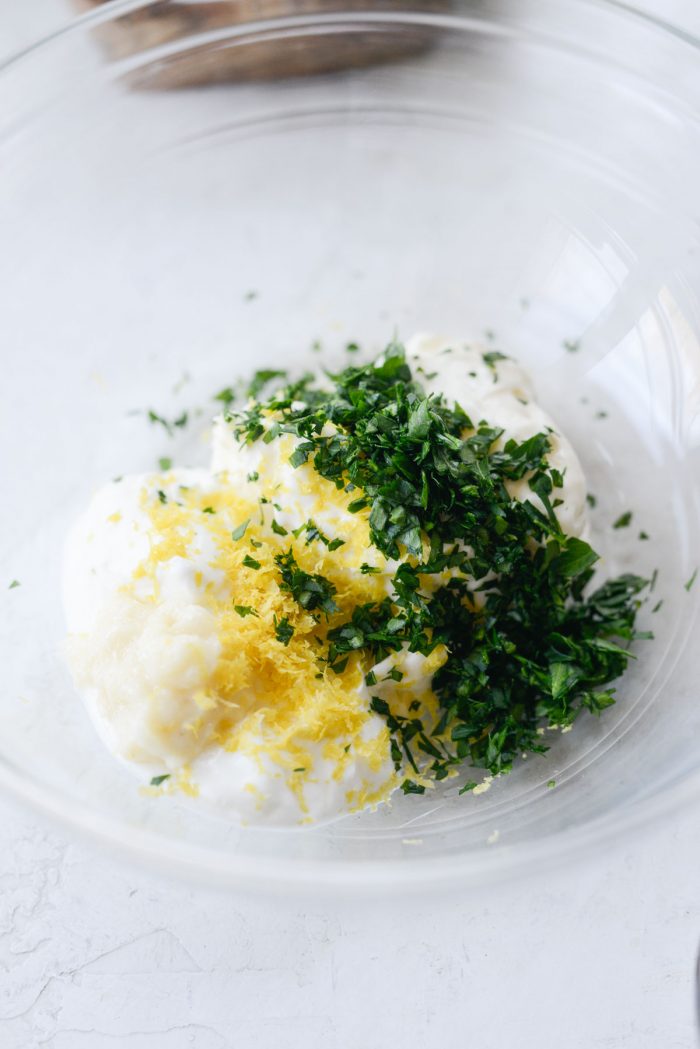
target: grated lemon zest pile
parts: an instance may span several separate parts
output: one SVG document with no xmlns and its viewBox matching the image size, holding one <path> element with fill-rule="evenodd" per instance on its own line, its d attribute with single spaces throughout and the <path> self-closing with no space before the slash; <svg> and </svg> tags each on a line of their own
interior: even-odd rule
<svg viewBox="0 0 700 1049">
<path fill-rule="evenodd" d="M 206 547 L 215 550 L 209 563 L 215 582 L 196 570 L 192 577 L 203 605 L 216 617 L 220 657 L 206 684 L 192 697 L 202 714 L 184 726 L 205 747 L 215 744 L 227 750 L 245 753 L 262 767 L 263 758 L 276 764 L 304 814 L 308 812 L 304 788 L 314 780 L 315 754 L 334 762 L 333 779 L 339 781 L 360 762 L 376 777 L 345 793 L 351 811 L 379 805 L 400 782 L 394 771 L 376 784 L 389 750 L 389 728 L 378 729 L 362 683 L 370 666 L 362 666 L 358 655 L 353 655 L 340 676 L 320 662 L 328 629 L 348 617 L 356 605 L 385 598 L 387 561 L 369 540 L 368 509 L 350 515 L 346 510 L 353 497 L 318 475 L 310 465 L 296 470 L 301 492 L 311 507 L 307 517 L 338 512 L 338 533 L 345 544 L 330 552 L 322 542 L 271 531 L 276 506 L 284 506 L 284 494 L 261 467 L 258 483 L 234 488 L 225 472 L 209 490 L 173 484 L 173 475 L 159 474 L 141 492 L 141 506 L 149 518 L 150 554 L 135 568 L 132 585 L 144 601 L 160 600 L 159 566 L 177 557 L 186 561 Z M 317 620 L 279 587 L 280 575 L 274 556 L 291 548 L 300 569 L 326 577 L 337 589 L 334 599 L 340 610 L 328 620 Z M 389 682 L 393 708 L 407 714 L 410 702 L 421 701 L 422 716 L 437 717 L 437 700 L 428 686 L 418 695 L 409 682 Z M 448 656 L 441 645 L 424 661 L 424 673 L 433 674 Z M 285 618 L 295 631 L 286 647 L 276 638 L 274 624 Z M 186 769 L 168 787 L 196 793 L 197 788 Z M 279 439 L 280 455 L 288 457 L 294 445 L 290 438 Z M 363 562 L 380 568 L 380 574 L 360 573 Z M 232 532 L 248 520 L 243 538 L 232 540 Z M 246 554 L 261 564 L 257 571 L 243 564 Z M 241 616 L 234 607 L 246 606 L 258 613 Z M 399 668 L 404 652 L 391 658 Z M 165 502 L 160 494 L 170 482 Z"/>
</svg>

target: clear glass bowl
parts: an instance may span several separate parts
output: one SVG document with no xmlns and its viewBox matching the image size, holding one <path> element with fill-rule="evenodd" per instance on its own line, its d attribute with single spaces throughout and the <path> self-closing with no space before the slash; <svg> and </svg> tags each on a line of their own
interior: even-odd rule
<svg viewBox="0 0 700 1049">
<path fill-rule="evenodd" d="M 504 1 L 386 11 L 318 12 L 234 25 L 195 25 L 168 40 L 109 36 L 142 13 L 143 3 L 109 3 L 0 69 L 0 327 L 4 368 L 0 436 L 2 452 L 0 784 L 75 828 L 172 872 L 235 887 L 370 889 L 475 885 L 591 850 L 699 795 L 700 725 L 694 633 L 700 587 L 684 589 L 698 561 L 700 402 L 700 245 L 697 192 L 700 147 L 698 43 L 611 2 Z M 204 461 L 206 411 L 172 441 L 145 421 L 144 410 L 207 409 L 213 392 L 257 366 L 307 363 L 314 339 L 325 344 L 327 361 L 351 338 L 371 348 L 418 328 L 485 338 L 529 365 L 542 398 L 576 443 L 598 501 L 592 524 L 607 570 L 658 571 L 659 612 L 641 617 L 656 633 L 620 685 L 617 706 L 553 738 L 547 757 L 527 759 L 480 797 L 457 797 L 454 785 L 320 828 L 283 831 L 236 829 L 164 799 L 146 797 L 95 738 L 63 663 L 60 564 L 64 532 L 97 484 L 117 474 L 152 467 L 160 454 L 184 464 Z M 198 70 L 219 70 L 219 85 L 162 90 L 162 84 L 192 80 Z M 615 531 L 611 521 L 633 508 L 632 527 Z"/>
</svg>

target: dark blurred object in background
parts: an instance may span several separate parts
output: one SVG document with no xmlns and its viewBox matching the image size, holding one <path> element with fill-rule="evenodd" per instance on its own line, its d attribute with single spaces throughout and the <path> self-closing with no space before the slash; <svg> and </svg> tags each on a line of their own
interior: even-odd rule
<svg viewBox="0 0 700 1049">
<path fill-rule="evenodd" d="M 108 61 L 123 60 L 156 49 L 162 49 L 152 61 L 146 60 L 130 78 L 135 87 L 172 88 L 228 81 L 264 80 L 318 74 L 401 59 L 430 45 L 436 29 L 417 23 L 392 26 L 389 32 L 380 21 L 362 20 L 362 15 L 405 12 L 410 15 L 449 11 L 450 0 L 270 0 L 212 0 L 203 3 L 157 0 L 100 26 L 95 30 Z M 343 12 L 349 15 L 342 27 L 320 23 L 318 34 L 296 34 L 293 25 L 281 33 L 279 28 L 266 37 L 264 22 L 271 19 L 322 16 Z M 245 47 L 237 46 L 237 30 L 251 22 L 259 23 L 259 40 L 251 45 L 249 36 Z M 82 12 L 110 6 L 113 0 L 74 0 Z M 354 32 L 347 32 L 349 22 L 356 27 Z M 181 50 L 177 42 L 187 40 Z"/>
</svg>

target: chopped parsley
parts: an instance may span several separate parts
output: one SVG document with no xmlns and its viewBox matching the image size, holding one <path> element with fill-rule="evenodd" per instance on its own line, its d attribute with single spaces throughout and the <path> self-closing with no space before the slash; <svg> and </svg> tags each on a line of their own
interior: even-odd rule
<svg viewBox="0 0 700 1049">
<path fill-rule="evenodd" d="M 243 559 L 242 565 L 253 570 L 259 570 L 261 566 L 261 562 L 258 561 L 250 556 L 251 555 L 246 554 Z"/>
<path fill-rule="evenodd" d="M 495 364 L 499 361 L 507 359 L 507 356 L 499 351 L 490 351 L 482 354 L 482 358 L 485 364 L 491 369 L 495 370 Z M 493 337 L 493 333 L 491 333 L 491 337 Z"/>
<path fill-rule="evenodd" d="M 165 457 L 161 457 L 158 461 L 159 468 L 161 472 L 165 472 L 169 471 L 172 467 L 172 459 Z"/>
<path fill-rule="evenodd" d="M 562 344 L 564 349 L 569 353 L 573 353 L 577 352 L 580 348 L 580 342 L 577 340 L 564 340 Z"/>
<path fill-rule="evenodd" d="M 234 605 L 234 611 L 242 618 L 249 616 L 251 616 L 259 618 L 259 614 L 254 608 L 250 606 L 238 605 Z"/>
<path fill-rule="evenodd" d="M 233 541 L 237 541 L 244 537 L 248 526 L 250 522 L 250 518 L 248 518 L 237 527 L 237 528 L 232 531 L 231 536 Z"/>
<path fill-rule="evenodd" d="M 9 585 L 8 589 L 11 590 L 20 587 L 20 583 L 18 579 L 13 579 Z"/>
<path fill-rule="evenodd" d="M 294 628 L 290 625 L 287 617 L 283 617 L 278 621 L 276 615 L 274 618 L 274 627 L 276 639 L 286 647 L 294 634 Z"/>
<path fill-rule="evenodd" d="M 235 400 L 235 390 L 231 387 L 225 387 L 216 394 L 214 395 L 213 399 L 222 403 L 225 409 L 228 409 Z"/>
<path fill-rule="evenodd" d="M 276 378 L 285 378 L 287 373 L 283 370 L 267 369 L 263 369 L 255 372 L 247 390 L 247 394 L 249 398 L 254 399 L 260 394 L 267 384 Z"/>
<path fill-rule="evenodd" d="M 275 561 L 280 573 L 280 579 L 279 586 L 282 591 L 290 594 L 300 605 L 304 609 L 311 612 L 319 608 L 327 617 L 340 610 L 333 599 L 336 589 L 332 583 L 319 574 L 309 574 L 298 567 L 296 560 L 291 546 L 288 551 L 275 556 Z"/>
<path fill-rule="evenodd" d="M 628 572 L 595 587 L 592 583 L 598 555 L 586 541 L 563 533 L 556 514 L 563 477 L 549 462 L 550 432 L 535 433 L 524 440 L 501 440 L 504 431 L 482 420 L 471 420 L 459 405 L 426 393 L 411 372 L 402 347 L 395 342 L 372 364 L 348 366 L 319 385 L 307 374 L 231 417 L 236 439 L 246 444 L 290 434 L 297 440 L 289 461 L 296 468 L 307 462 L 336 489 L 355 493 L 347 509 L 354 514 L 368 508 L 369 542 L 396 565 L 389 595 L 340 613 L 331 580 L 298 567 L 292 546 L 275 557 L 279 587 L 319 621 L 322 612 L 329 621 L 319 656 L 337 675 L 343 673 L 352 654 L 359 653 L 368 687 L 382 690 L 371 667 L 400 650 L 430 655 L 439 645 L 446 658 L 431 680 L 439 709 L 435 719 L 419 717 L 420 706 L 394 710 L 384 696 L 372 694 L 370 707 L 387 720 L 395 769 L 412 769 L 402 786 L 405 793 L 423 793 L 425 779 L 441 780 L 462 763 L 482 768 L 493 776 L 509 770 L 518 754 L 547 751 L 542 729 L 569 727 L 583 710 L 598 714 L 615 701 L 614 689 L 606 687 L 622 674 L 632 656 L 628 645 L 648 635 L 635 630 L 636 615 L 651 581 Z M 515 501 L 507 488 L 515 480 L 528 484 L 531 495 Z M 481 355 L 491 369 L 506 356 L 495 351 Z M 311 521 L 301 531 L 325 541 Z M 459 793 L 473 790 L 477 784 L 469 780 Z M 275 632 L 290 626 L 280 619 Z M 259 394 L 268 379 L 254 387 Z"/>
<path fill-rule="evenodd" d="M 175 428 L 183 428 L 187 425 L 189 414 L 186 410 L 173 420 L 168 420 L 150 408 L 147 413 L 147 417 L 151 423 L 160 425 L 165 429 L 169 436 L 172 436 Z"/>
<path fill-rule="evenodd" d="M 649 540 L 650 538 L 649 534 L 644 531 L 640 531 L 638 537 L 639 540 L 642 541 Z"/>
<path fill-rule="evenodd" d="M 586 501 L 590 508 L 595 508 L 597 504 L 597 500 L 594 494 L 588 493 L 586 496 Z"/>
<path fill-rule="evenodd" d="M 684 585 L 685 591 L 689 592 L 695 583 L 698 572 L 697 567 L 693 572 L 691 576 Z"/>
<path fill-rule="evenodd" d="M 157 787 L 161 785 L 170 778 L 171 774 L 160 774 L 152 777 L 150 781 L 150 786 Z"/>
<path fill-rule="evenodd" d="M 613 524 L 613 529 L 619 529 L 624 528 L 629 526 L 632 520 L 632 516 L 633 516 L 631 511 L 627 511 L 618 517 Z"/>
<path fill-rule="evenodd" d="M 168 501 L 166 493 L 163 490 L 159 489 L 157 491 L 158 498 L 161 504 L 167 504 Z"/>
</svg>

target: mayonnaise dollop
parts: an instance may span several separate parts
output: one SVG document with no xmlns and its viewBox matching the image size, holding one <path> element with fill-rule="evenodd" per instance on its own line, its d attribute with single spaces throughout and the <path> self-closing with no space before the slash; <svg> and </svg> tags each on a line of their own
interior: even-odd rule
<svg viewBox="0 0 700 1049">
<path fill-rule="evenodd" d="M 330 567 L 312 542 L 301 546 L 306 571 L 332 570 L 337 592 L 353 602 L 376 600 L 390 593 L 394 565 L 369 544 L 366 515 L 348 513 L 348 497 L 318 476 L 309 462 L 294 469 L 289 462 L 292 437 L 241 444 L 224 416 L 213 421 L 211 468 L 129 476 L 101 487 L 74 526 L 65 547 L 64 578 L 68 663 L 103 743 L 146 784 L 157 776 L 155 792 L 177 793 L 232 820 L 280 826 L 329 820 L 386 801 L 401 780 L 394 771 L 386 722 L 370 709 L 370 695 L 362 673 L 335 675 L 310 662 L 314 624 L 312 616 L 301 617 L 275 581 L 274 554 L 284 551 L 293 532 L 311 520 L 328 540 L 343 539 Z M 567 535 L 587 536 L 585 477 L 573 448 L 535 399 L 530 379 L 517 363 L 508 357 L 491 364 L 486 348 L 432 335 L 416 335 L 406 343 L 407 363 L 425 390 L 458 402 L 475 424 L 482 419 L 504 431 L 501 442 L 551 430 L 549 462 L 564 475 L 558 519 Z M 440 656 L 401 652 L 373 668 L 385 695 L 395 703 L 419 694 L 430 700 L 430 678 L 440 664 Z M 281 623 L 297 613 L 295 638 L 286 645 L 274 638 L 270 624 Z M 538 502 L 524 480 L 511 483 L 511 496 Z M 276 547 L 263 544 L 274 519 Z M 392 666 L 401 670 L 401 681 L 384 680 Z M 248 521 L 240 542 L 231 540 Z M 376 570 L 360 575 L 361 562 Z"/>
</svg>

